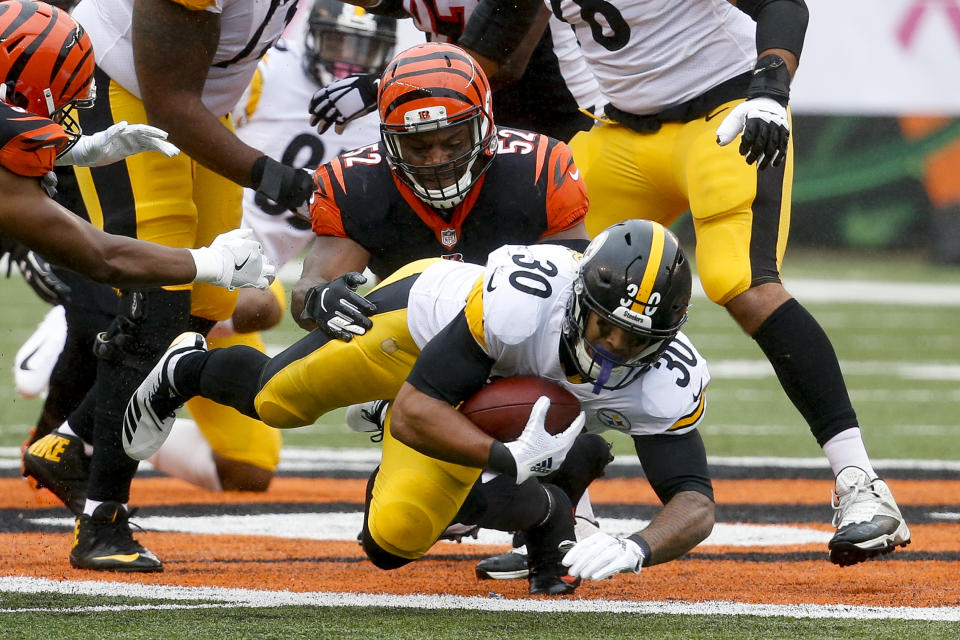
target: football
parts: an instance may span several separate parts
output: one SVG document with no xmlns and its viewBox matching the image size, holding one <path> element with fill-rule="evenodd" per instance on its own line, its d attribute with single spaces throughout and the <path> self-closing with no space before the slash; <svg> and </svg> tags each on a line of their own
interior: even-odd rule
<svg viewBox="0 0 960 640">
<path fill-rule="evenodd" d="M 522 433 L 535 403 L 540 396 L 547 396 L 552 401 L 545 420 L 545 430 L 552 435 L 564 430 L 580 413 L 580 403 L 573 394 L 556 384 L 535 376 L 516 376 L 495 379 L 461 404 L 459 410 L 487 434 L 502 442 L 509 442 L 516 439 Z"/>
</svg>

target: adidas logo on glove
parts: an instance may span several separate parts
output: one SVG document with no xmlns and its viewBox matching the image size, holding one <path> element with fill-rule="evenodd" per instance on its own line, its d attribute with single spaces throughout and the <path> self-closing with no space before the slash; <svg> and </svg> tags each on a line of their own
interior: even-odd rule
<svg viewBox="0 0 960 640">
<path fill-rule="evenodd" d="M 550 457 L 545 459 L 530 467 L 530 471 L 535 474 L 542 474 L 547 473 L 553 470 L 553 459 L 554 458 Z"/>
</svg>

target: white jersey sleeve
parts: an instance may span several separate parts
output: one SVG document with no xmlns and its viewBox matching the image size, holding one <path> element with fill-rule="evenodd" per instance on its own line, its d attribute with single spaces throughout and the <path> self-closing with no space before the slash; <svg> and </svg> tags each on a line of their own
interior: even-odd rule
<svg viewBox="0 0 960 640">
<path fill-rule="evenodd" d="M 582 0 L 549 0 L 547 7 L 558 6 L 560 19 L 572 25 L 587 62 L 600 85 L 600 90 L 613 105 L 625 112 L 644 115 L 655 113 L 698 96 L 720 83 L 752 69 L 756 61 L 755 24 L 750 17 L 725 0 L 604 0 L 588 7 Z"/>
</svg>

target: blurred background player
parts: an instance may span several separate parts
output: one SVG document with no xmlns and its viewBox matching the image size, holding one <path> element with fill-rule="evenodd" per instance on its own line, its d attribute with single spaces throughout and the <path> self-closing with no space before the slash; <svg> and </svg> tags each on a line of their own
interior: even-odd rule
<svg viewBox="0 0 960 640">
<path fill-rule="evenodd" d="M 490 0 L 464 0 L 453 7 L 439 0 L 348 0 L 377 14 L 410 19 L 429 41 L 457 44 L 474 57 L 490 79 L 494 93 L 494 116 L 501 125 L 543 133 L 567 143 L 577 131 L 589 129 L 593 118 L 582 110 L 591 112 L 603 102 L 597 83 L 584 61 L 570 28 L 552 16 L 545 6 L 527 7 L 524 14 L 531 20 L 509 19 L 489 29 L 477 29 L 479 22 L 475 17 L 490 14 Z M 310 105 L 320 132 L 335 124 L 340 131 L 346 123 L 376 109 L 378 75 L 373 74 L 357 74 L 329 85 L 315 95 Z M 504 42 L 512 37 L 523 41 L 508 58 Z"/>
<path fill-rule="evenodd" d="M 303 205 L 313 186 L 308 172 L 284 165 L 237 139 L 228 113 L 248 86 L 260 56 L 277 40 L 296 9 L 296 0 L 254 4 L 240 0 L 82 0 L 73 13 L 91 36 L 95 49 L 100 100 L 81 120 L 90 130 L 104 129 L 119 120 L 160 125 L 184 152 L 173 159 L 144 154 L 104 167 L 76 171 L 90 218 L 107 229 L 173 246 L 191 247 L 222 231 L 240 225 L 242 186 L 250 186 L 292 209 Z M 131 538 L 126 505 L 137 462 L 122 455 L 120 436 L 123 406 L 116 401 L 127 386 L 135 387 L 173 336 L 192 325 L 205 333 L 214 322 L 229 317 L 236 298 L 205 287 L 126 290 L 119 300 L 110 325 L 102 327 L 96 346 L 99 359 L 95 385 L 64 424 L 44 438 L 61 437 L 63 455 L 54 459 L 30 453 L 43 450 L 39 439 L 24 456 L 26 470 L 71 505 L 75 486 L 58 482 L 83 464 L 84 442 L 93 447 L 83 509 L 70 559 L 72 566 L 97 570 L 160 571 L 163 563 Z"/>
</svg>

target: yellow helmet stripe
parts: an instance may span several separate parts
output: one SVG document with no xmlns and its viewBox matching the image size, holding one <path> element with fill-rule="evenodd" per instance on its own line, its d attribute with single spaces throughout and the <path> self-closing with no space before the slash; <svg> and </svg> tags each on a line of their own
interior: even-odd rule
<svg viewBox="0 0 960 640">
<path fill-rule="evenodd" d="M 660 264 L 663 256 L 665 241 L 665 230 L 661 225 L 652 225 L 652 236 L 648 262 L 632 306 L 631 310 L 637 313 L 643 313 L 644 307 L 650 297 L 659 272 Z"/>
</svg>

